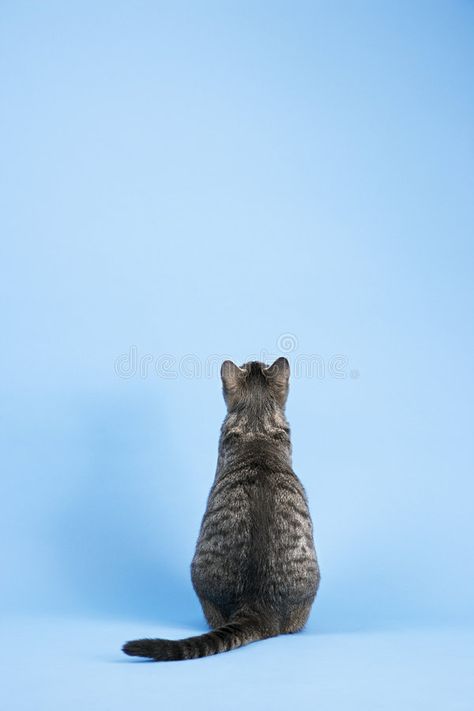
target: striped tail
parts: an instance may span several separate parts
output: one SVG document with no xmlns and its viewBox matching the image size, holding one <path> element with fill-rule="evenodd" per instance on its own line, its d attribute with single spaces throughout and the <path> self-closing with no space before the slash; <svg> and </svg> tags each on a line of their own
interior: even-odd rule
<svg viewBox="0 0 474 711">
<path fill-rule="evenodd" d="M 125 644 L 121 650 L 131 656 L 137 656 L 150 658 L 156 661 L 172 661 L 194 659 L 229 651 L 258 640 L 273 636 L 272 634 L 266 633 L 259 628 L 255 621 L 245 618 L 238 618 L 228 624 L 204 634 L 181 640 L 151 639 L 145 639 L 130 641 Z"/>
</svg>

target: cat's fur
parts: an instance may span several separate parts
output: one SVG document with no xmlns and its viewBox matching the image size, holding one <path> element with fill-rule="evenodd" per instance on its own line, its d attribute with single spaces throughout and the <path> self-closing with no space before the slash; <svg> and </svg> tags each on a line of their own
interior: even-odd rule
<svg viewBox="0 0 474 711">
<path fill-rule="evenodd" d="M 300 630 L 305 624 L 318 588 L 320 576 L 313 540 L 312 525 L 304 489 L 292 469 L 290 435 L 284 409 L 288 392 L 289 364 L 285 358 L 280 358 L 270 367 L 258 362 L 248 362 L 240 368 L 230 361 L 224 362 L 221 370 L 224 396 L 228 410 L 221 432 L 216 476 L 210 492 L 191 568 L 192 582 L 212 631 L 183 640 L 145 639 L 127 642 L 122 650 L 129 655 L 147 657 L 161 661 L 192 659 L 227 651 L 254 641 Z"/>
</svg>

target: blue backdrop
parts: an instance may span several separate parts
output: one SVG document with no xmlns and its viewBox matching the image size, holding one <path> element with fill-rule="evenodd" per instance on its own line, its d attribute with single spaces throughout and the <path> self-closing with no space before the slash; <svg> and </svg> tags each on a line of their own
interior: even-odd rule
<svg viewBox="0 0 474 711">
<path fill-rule="evenodd" d="M 198 2 L 48 2 L 4 2 L 0 11 L 2 380 L 1 604 L 7 642 L 3 651 L 5 709 L 119 708 L 150 700 L 166 708 L 242 704 L 278 708 L 317 698 L 319 709 L 473 708 L 468 638 L 473 619 L 473 467 L 474 7 L 468 2 Z M 218 432 L 224 412 L 217 367 L 223 359 L 273 358 L 286 354 L 294 368 L 287 413 L 293 430 L 294 465 L 309 494 L 322 573 L 320 592 L 306 633 L 189 664 L 157 666 L 121 659 L 120 642 L 137 635 L 176 636 L 205 629 L 190 582 L 189 564 L 215 466 Z"/>
</svg>

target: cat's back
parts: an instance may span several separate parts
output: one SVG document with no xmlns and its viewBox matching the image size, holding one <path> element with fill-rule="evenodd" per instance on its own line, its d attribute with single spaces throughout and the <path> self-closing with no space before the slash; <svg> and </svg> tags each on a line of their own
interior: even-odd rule
<svg viewBox="0 0 474 711">
<path fill-rule="evenodd" d="M 285 465 L 272 451 L 264 451 L 260 448 L 249 448 L 220 472 L 211 490 L 205 515 L 202 524 L 192 568 L 194 587 L 213 590 L 220 598 L 230 594 L 234 600 L 242 595 L 269 598 L 308 597 L 317 586 L 318 573 L 313 541 L 311 520 L 303 487 L 289 465 Z"/>
</svg>

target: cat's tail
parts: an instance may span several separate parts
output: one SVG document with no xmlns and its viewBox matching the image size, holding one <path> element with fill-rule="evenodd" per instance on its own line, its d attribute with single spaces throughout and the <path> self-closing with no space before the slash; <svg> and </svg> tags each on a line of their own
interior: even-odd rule
<svg viewBox="0 0 474 711">
<path fill-rule="evenodd" d="M 127 655 L 134 656 L 146 657 L 157 661 L 172 661 L 194 659 L 229 651 L 252 642 L 270 637 L 277 633 L 262 630 L 255 620 L 247 617 L 239 617 L 223 626 L 204 634 L 180 640 L 152 639 L 145 639 L 130 641 L 125 644 L 122 649 Z"/>
</svg>

